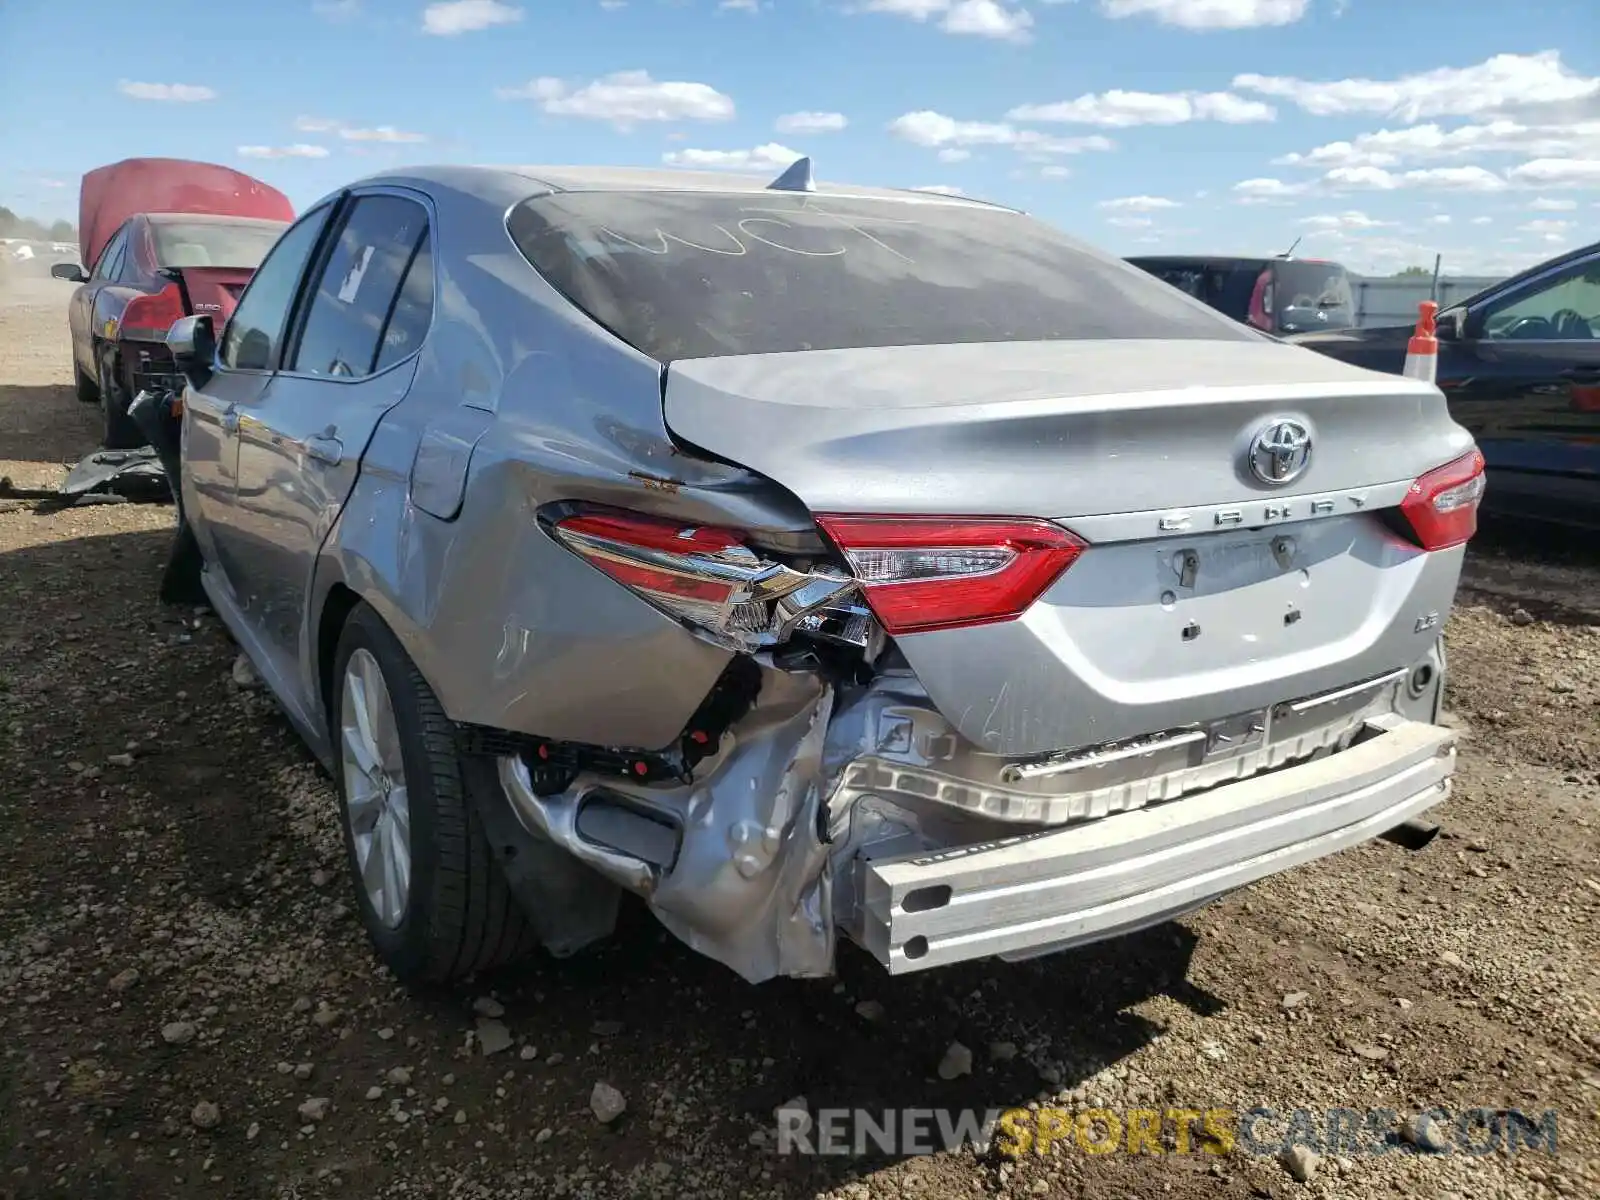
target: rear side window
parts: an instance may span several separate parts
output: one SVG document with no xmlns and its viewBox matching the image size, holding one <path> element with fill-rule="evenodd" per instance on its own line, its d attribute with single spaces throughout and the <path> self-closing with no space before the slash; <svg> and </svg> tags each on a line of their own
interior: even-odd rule
<svg viewBox="0 0 1600 1200">
<path fill-rule="evenodd" d="M 433 274 L 430 235 L 425 231 L 402 282 L 381 340 L 375 369 L 380 370 L 403 359 L 420 347 L 431 323 L 433 312 Z"/>
<path fill-rule="evenodd" d="M 414 255 L 427 233 L 427 211 L 416 202 L 387 194 L 358 197 L 343 225 L 312 292 L 291 369 L 297 373 L 338 378 L 361 378 L 375 371 L 389 319 Z M 431 275 L 428 287 L 431 308 Z"/>
<path fill-rule="evenodd" d="M 1248 340 L 1257 336 L 1124 262 L 1092 250 L 1021 214 L 962 205 L 773 194 L 662 192 L 566 193 L 533 198 L 513 208 L 507 228 L 527 260 L 574 304 L 630 345 L 661 362 L 690 358 L 858 347 L 984 342 L 1138 338 Z"/>
</svg>

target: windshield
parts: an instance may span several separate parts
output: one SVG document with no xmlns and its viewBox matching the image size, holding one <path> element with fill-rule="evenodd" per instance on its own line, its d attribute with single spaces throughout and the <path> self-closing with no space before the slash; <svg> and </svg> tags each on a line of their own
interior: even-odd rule
<svg viewBox="0 0 1600 1200">
<path fill-rule="evenodd" d="M 1089 249 L 1020 214 L 951 204 L 806 196 L 683 192 L 588 192 L 537 197 L 512 209 L 509 233 L 530 263 L 577 306 L 630 345 L 658 360 L 876 346 L 1112 338 L 1243 340 L 1253 335 L 1118 260 Z"/>
<path fill-rule="evenodd" d="M 239 224 L 211 222 L 152 222 L 151 226 L 158 265 L 167 268 L 198 268 L 203 267 L 256 268 L 287 226 L 274 222 Z"/>
</svg>

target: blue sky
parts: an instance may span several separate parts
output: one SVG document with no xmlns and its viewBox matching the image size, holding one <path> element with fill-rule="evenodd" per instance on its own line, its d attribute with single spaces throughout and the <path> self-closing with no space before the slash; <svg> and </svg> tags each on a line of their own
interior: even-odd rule
<svg viewBox="0 0 1600 1200">
<path fill-rule="evenodd" d="M 31 216 L 76 218 L 76 182 L 84 170 L 129 155 L 173 155 L 238 165 L 284 189 L 300 207 L 342 184 L 400 162 L 605 163 L 755 168 L 776 175 L 792 152 L 812 154 L 820 177 L 896 186 L 950 188 L 1016 205 L 1119 254 L 1165 251 L 1275 253 L 1302 235 L 1300 254 L 1340 258 L 1357 271 L 1386 272 L 1443 252 L 1447 271 L 1504 273 L 1600 235 L 1600 3 L 1583 0 L 989 0 L 244 0 L 73 0 L 4 0 L 0 19 L 0 203 Z"/>
</svg>

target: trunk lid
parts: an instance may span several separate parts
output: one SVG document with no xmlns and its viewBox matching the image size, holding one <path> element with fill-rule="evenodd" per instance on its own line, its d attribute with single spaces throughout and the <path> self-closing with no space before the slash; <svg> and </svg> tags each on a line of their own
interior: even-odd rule
<svg viewBox="0 0 1600 1200">
<path fill-rule="evenodd" d="M 184 297 L 186 310 L 191 315 L 207 315 L 212 317 L 214 328 L 220 331 L 224 322 L 230 317 L 253 274 L 252 268 L 214 267 L 167 268 L 166 273 L 177 280 Z"/>
<path fill-rule="evenodd" d="M 1373 373 L 1282 343 L 1125 340 L 878 348 L 676 361 L 667 369 L 663 412 L 675 437 L 771 477 L 817 512 L 1038 517 L 1060 522 L 1091 545 L 1019 619 L 902 636 L 897 642 L 937 707 L 973 743 L 996 752 L 1027 757 L 1242 715 L 1393 672 L 1428 654 L 1453 597 L 1461 551 L 1425 552 L 1396 538 L 1374 514 L 1401 502 L 1414 479 L 1472 449 L 1471 436 L 1449 419 L 1442 395 L 1430 385 Z M 1312 451 L 1301 475 L 1280 486 L 1262 482 L 1248 465 L 1256 436 L 1282 419 L 1300 423 L 1310 435 Z"/>
</svg>

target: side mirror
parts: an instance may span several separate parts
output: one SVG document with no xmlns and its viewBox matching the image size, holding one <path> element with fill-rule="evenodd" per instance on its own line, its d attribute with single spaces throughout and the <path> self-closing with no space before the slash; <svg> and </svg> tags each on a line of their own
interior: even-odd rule
<svg viewBox="0 0 1600 1200">
<path fill-rule="evenodd" d="M 77 283 L 87 282 L 87 277 L 81 265 L 74 263 L 57 263 L 52 265 L 50 274 L 54 278 Z"/>
<path fill-rule="evenodd" d="M 1466 309 L 1456 308 L 1439 314 L 1436 324 L 1436 335 L 1439 340 L 1454 342 L 1465 340 Z"/>
<path fill-rule="evenodd" d="M 212 374 L 216 348 L 211 317 L 204 315 L 182 317 L 171 326 L 166 338 L 166 343 L 177 367 L 193 387 L 203 387 Z"/>
</svg>

